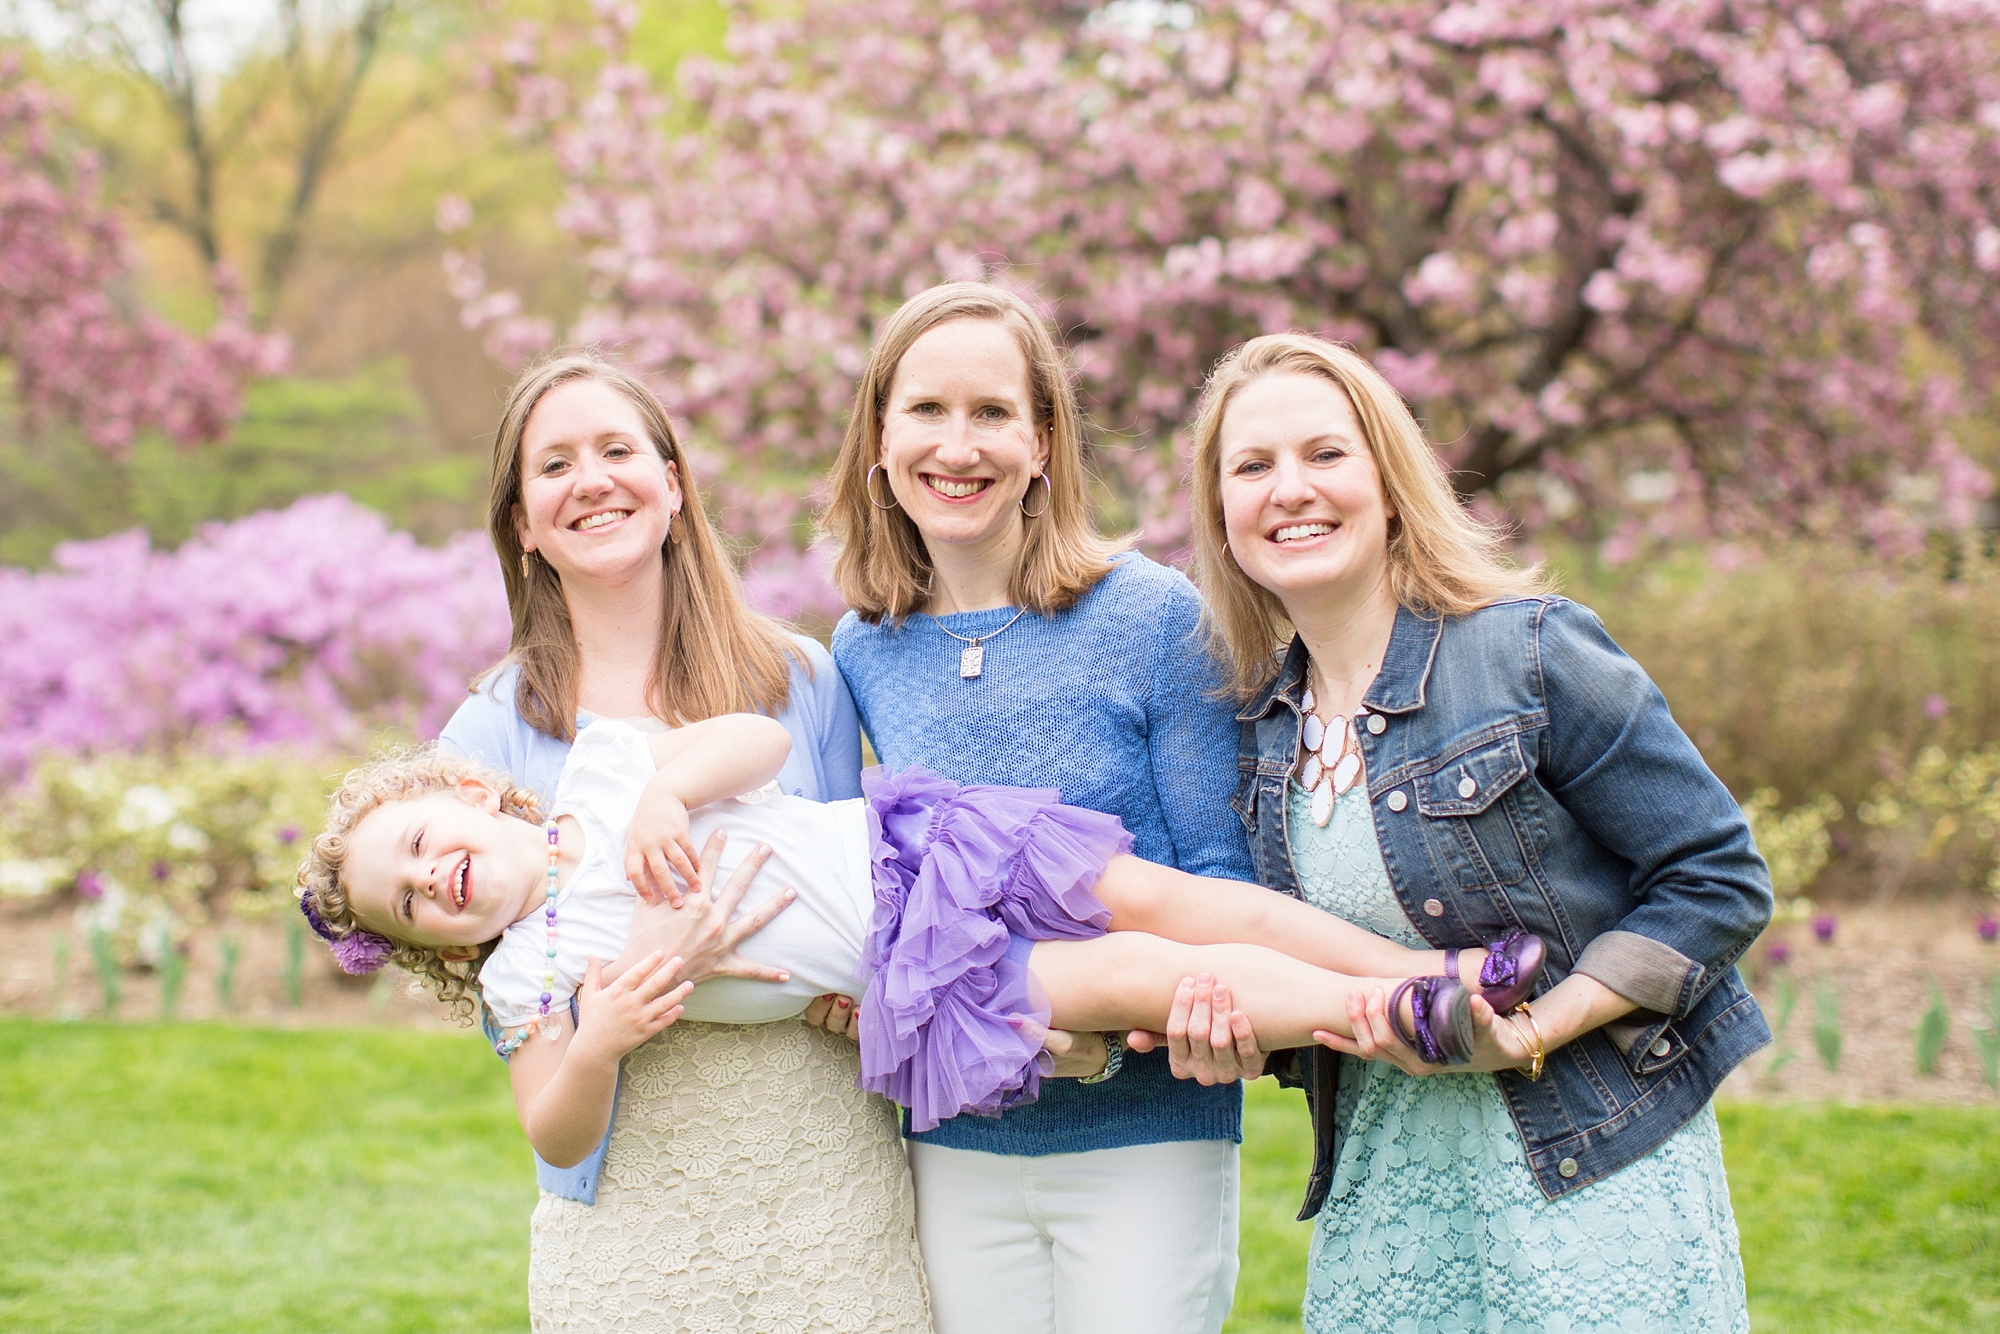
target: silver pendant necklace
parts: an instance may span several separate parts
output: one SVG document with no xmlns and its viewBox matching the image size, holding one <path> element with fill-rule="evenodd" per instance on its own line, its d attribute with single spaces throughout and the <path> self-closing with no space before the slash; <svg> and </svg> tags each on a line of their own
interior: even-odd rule
<svg viewBox="0 0 2000 1334">
<path fill-rule="evenodd" d="M 1312 794 L 1311 813 L 1316 826 L 1324 829 L 1330 822 L 1336 799 L 1354 785 L 1363 770 L 1358 733 L 1369 710 L 1358 704 L 1351 718 L 1335 715 L 1329 723 L 1318 715 L 1313 689 L 1308 684 L 1301 702 L 1301 762 L 1297 782 Z"/>
<path fill-rule="evenodd" d="M 959 677 L 968 681 L 982 676 L 983 668 L 984 641 L 998 637 L 1022 617 L 1028 609 L 1024 606 L 1007 622 L 998 629 L 981 636 L 971 637 L 957 634 L 943 626 L 942 619 L 932 615 L 939 629 L 948 636 L 967 645 L 961 652 Z"/>
</svg>

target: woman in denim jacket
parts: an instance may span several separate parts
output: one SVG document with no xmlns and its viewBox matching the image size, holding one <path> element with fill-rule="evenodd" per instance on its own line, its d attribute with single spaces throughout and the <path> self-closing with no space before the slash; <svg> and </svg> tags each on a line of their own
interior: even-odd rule
<svg viewBox="0 0 2000 1334">
<path fill-rule="evenodd" d="M 1769 877 L 1738 807 L 1672 719 L 1663 696 L 1585 607 L 1543 593 L 1538 577 L 1503 564 L 1493 538 L 1457 505 L 1440 462 L 1393 388 L 1351 350 L 1302 334 L 1254 339 L 1216 367 L 1195 429 L 1195 549 L 1213 637 L 1243 707 L 1237 800 L 1262 882 L 1415 947 L 1471 947 L 1523 928 L 1546 942 L 1546 970 L 1527 1012 L 1501 1017 L 1476 1000 L 1472 1060 L 1449 1068 L 1424 1062 L 1412 1040 L 1437 1055 L 1432 1036 L 1391 1027 L 1382 995 L 1356 1010 L 1357 1042 L 1320 1035 L 1328 1050 L 1290 1054 L 1276 1074 L 1307 1089 L 1317 1154 L 1302 1217 L 1317 1217 L 1304 1311 L 1307 1330 L 1747 1330 L 1742 1270 L 1711 1096 L 1730 1070 L 1770 1039 L 1767 1025 L 1732 964 L 1769 921 Z M 1246 1066 L 1262 1062 L 1240 1028 Z"/>
</svg>

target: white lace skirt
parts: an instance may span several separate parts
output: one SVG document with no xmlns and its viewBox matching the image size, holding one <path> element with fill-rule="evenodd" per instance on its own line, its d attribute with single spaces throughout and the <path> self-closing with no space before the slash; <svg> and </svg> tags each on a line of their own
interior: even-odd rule
<svg viewBox="0 0 2000 1334">
<path fill-rule="evenodd" d="M 783 1334 L 823 1331 L 928 1334 L 931 1325 L 914 1228 L 914 1194 L 892 1107 L 854 1087 L 858 1060 L 853 1044 L 793 1020 L 758 1026 L 710 1025 L 683 1021 L 631 1054 L 595 1207 L 544 1194 L 532 1218 L 529 1293 L 534 1331 L 618 1331 Z"/>
</svg>

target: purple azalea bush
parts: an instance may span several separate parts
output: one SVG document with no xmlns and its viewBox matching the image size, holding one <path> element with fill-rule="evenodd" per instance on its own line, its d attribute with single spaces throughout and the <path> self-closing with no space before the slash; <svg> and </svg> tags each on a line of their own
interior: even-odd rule
<svg viewBox="0 0 2000 1334">
<path fill-rule="evenodd" d="M 204 528 L 176 551 L 155 550 L 141 531 L 60 546 L 46 571 L 0 568 L 0 780 L 20 776 L 36 754 L 121 752 L 221 741 L 257 746 L 356 747 L 380 726 L 432 736 L 464 696 L 470 676 L 497 661 L 507 646 L 509 619 L 495 558 L 483 533 L 462 533 L 431 549 L 345 496 L 329 495 Z"/>
</svg>

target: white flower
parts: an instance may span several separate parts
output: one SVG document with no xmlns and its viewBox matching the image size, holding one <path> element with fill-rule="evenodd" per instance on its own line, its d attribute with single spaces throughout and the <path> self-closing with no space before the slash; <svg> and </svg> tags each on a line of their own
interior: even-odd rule
<svg viewBox="0 0 2000 1334">
<path fill-rule="evenodd" d="M 193 853 L 205 852 L 211 843 L 207 834 L 199 828 L 184 822 L 175 822 L 167 831 L 166 840 L 169 847 L 177 851 Z"/>
<path fill-rule="evenodd" d="M 54 859 L 15 859 L 0 861 L 0 897 L 34 898 L 45 895 L 70 878 L 72 871 L 68 864 Z"/>
<path fill-rule="evenodd" d="M 122 832 L 134 833 L 167 825 L 179 814 L 180 806 L 173 796 L 163 788 L 153 784 L 137 784 L 126 790 L 116 820 L 117 826 Z"/>
</svg>

